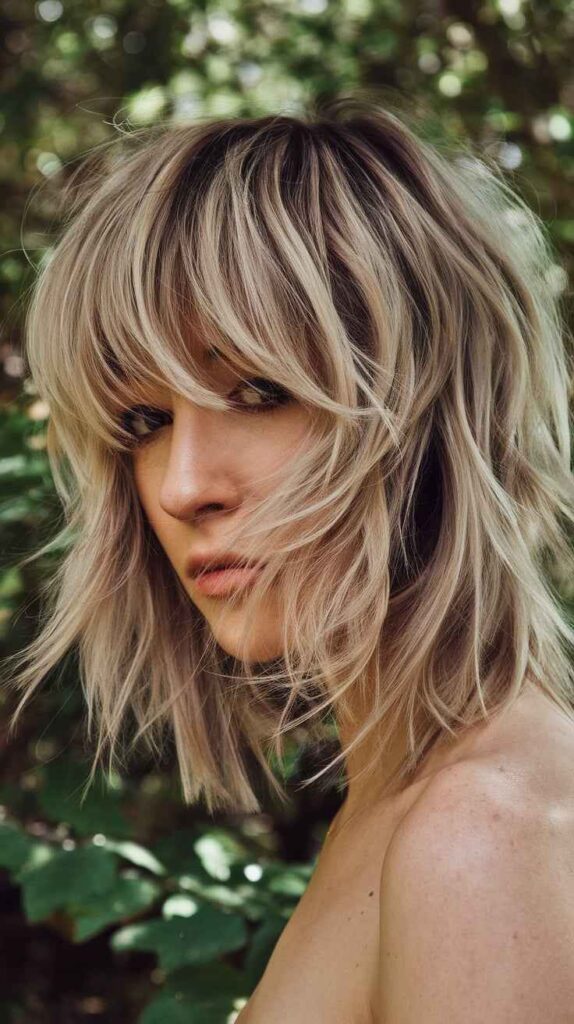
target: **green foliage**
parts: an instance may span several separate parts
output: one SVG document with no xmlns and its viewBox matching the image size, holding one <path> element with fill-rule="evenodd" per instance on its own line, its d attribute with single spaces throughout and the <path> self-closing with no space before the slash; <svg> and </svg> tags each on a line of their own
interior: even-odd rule
<svg viewBox="0 0 574 1024">
<path fill-rule="evenodd" d="M 238 1000 L 243 1000 L 248 996 L 249 992 L 244 975 L 239 971 L 227 965 L 211 965 L 200 969 L 185 967 L 173 972 L 167 981 L 161 994 L 148 1005 L 140 1019 L 140 1024 L 197 1024 L 221 1024 L 238 1004 Z"/>
<path fill-rule="evenodd" d="M 254 989 L 262 975 L 275 945 L 285 925 L 285 919 L 277 913 L 270 912 L 255 931 L 244 961 L 244 967 L 250 991 Z"/>
<path fill-rule="evenodd" d="M 34 844 L 28 835 L 21 830 L 16 824 L 0 823 L 0 866 L 17 872 L 22 869 L 30 856 Z"/>
<path fill-rule="evenodd" d="M 92 899 L 86 896 L 75 912 L 75 924 L 74 937 L 76 941 L 81 942 L 91 938 L 104 930 L 110 925 L 133 918 L 157 901 L 160 891 L 160 887 L 148 879 L 137 874 L 125 872 L 114 877 L 104 894 Z"/>
<path fill-rule="evenodd" d="M 39 805 L 50 820 L 66 823 L 82 836 L 89 836 L 97 832 L 107 832 L 119 837 L 131 836 L 133 830 L 121 810 L 122 793 L 109 787 L 104 790 L 102 777 L 98 776 L 96 784 L 90 787 L 84 800 L 80 800 L 87 775 L 80 765 L 69 759 L 59 759 L 43 766 L 40 773 L 41 785 L 38 795 Z"/>
<path fill-rule="evenodd" d="M 111 889 L 114 881 L 116 865 L 114 856 L 96 846 L 88 846 L 54 853 L 42 864 L 24 868 L 18 875 L 18 880 L 22 886 L 24 910 L 29 921 L 36 922 L 44 919 L 58 909 L 69 909 L 72 913 L 76 906 L 82 906 L 84 902 L 103 898 Z"/>
<path fill-rule="evenodd" d="M 30 833 L 25 824 L 13 819 L 0 822 L 0 864 L 20 891 L 23 911 L 30 925 L 44 924 L 77 945 L 87 944 L 105 935 L 120 971 L 124 959 L 143 953 L 152 955 L 164 979 L 160 992 L 150 997 L 137 1019 L 140 1024 L 178 1021 L 223 1022 L 241 1007 L 259 981 L 275 945 L 311 875 L 314 864 L 287 864 L 266 855 L 262 846 L 254 856 L 253 839 L 224 826 L 205 825 L 171 830 L 151 844 L 121 837 L 131 831 L 122 804 L 127 796 L 121 785 L 107 790 L 102 778 L 85 794 L 85 770 L 68 756 L 37 768 L 33 805 L 45 816 L 46 826 L 41 838 Z M 118 837 L 101 832 L 103 825 L 118 825 Z"/>
<path fill-rule="evenodd" d="M 197 909 L 191 917 L 177 917 L 167 920 L 157 920 L 129 926 L 117 932 L 112 939 L 112 947 L 118 951 L 138 949 L 155 952 L 159 959 L 159 966 L 168 971 L 187 964 L 202 964 L 245 945 L 247 936 L 244 922 L 241 917 L 223 912 L 209 905 Z"/>
</svg>

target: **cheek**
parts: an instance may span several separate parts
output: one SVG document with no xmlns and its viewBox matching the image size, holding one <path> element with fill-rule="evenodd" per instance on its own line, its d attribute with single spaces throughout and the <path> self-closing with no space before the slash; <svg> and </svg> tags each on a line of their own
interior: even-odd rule
<svg viewBox="0 0 574 1024">
<path fill-rule="evenodd" d="M 287 464 L 300 452 L 304 452 L 310 445 L 310 421 L 309 416 L 299 410 L 295 410 L 288 416 L 283 417 L 279 416 L 274 422 L 261 425 L 255 436 L 250 461 L 252 467 L 256 466 L 263 471 L 264 476 L 272 474 L 281 474 Z"/>
<path fill-rule="evenodd" d="M 133 459 L 133 479 L 137 495 L 148 520 L 155 530 L 161 529 L 162 510 L 159 504 L 158 496 L 160 492 L 161 480 L 161 475 L 158 467 L 155 467 L 148 461 L 140 456 Z"/>
</svg>

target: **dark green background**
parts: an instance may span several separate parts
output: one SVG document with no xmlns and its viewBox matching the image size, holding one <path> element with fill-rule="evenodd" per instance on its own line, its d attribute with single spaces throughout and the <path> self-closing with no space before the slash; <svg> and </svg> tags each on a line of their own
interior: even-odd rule
<svg viewBox="0 0 574 1024">
<path fill-rule="evenodd" d="M 192 3 L 187 0 L 90 3 L 4 0 L 0 17 L 1 59 L 0 161 L 3 201 L 0 216 L 1 337 L 0 342 L 0 654 L 17 651 L 35 634 L 41 583 L 57 561 L 57 552 L 19 570 L 14 563 L 54 534 L 61 517 L 45 458 L 45 409 L 24 377 L 20 353 L 27 294 L 58 225 L 57 185 L 91 147 L 121 131 L 161 118 L 297 111 L 304 101 L 365 87 L 424 110 L 431 134 L 459 140 L 496 159 L 513 185 L 545 220 L 557 257 L 547 286 L 561 296 L 566 322 L 572 323 L 571 281 L 574 262 L 574 77 L 571 60 L 574 31 L 574 9 L 567 3 L 471 2 L 415 3 L 378 0 Z M 83 706 L 72 653 L 27 709 L 16 736 L 6 730 L 15 695 L 5 687 L 0 746 L 0 1023 L 144 1022 L 220 1024 L 254 987 L 279 933 L 305 887 L 327 823 L 342 799 L 335 789 L 297 791 L 297 782 L 317 757 L 293 743 L 284 767 L 293 801 L 284 809 L 268 799 L 263 815 L 210 818 L 200 809 L 182 805 L 172 752 L 159 765 L 140 757 L 115 776 L 113 788 L 98 782 L 81 806 L 79 797 L 89 764 L 83 732 Z M 559 580 L 565 599 L 571 601 L 571 581 Z"/>
</svg>

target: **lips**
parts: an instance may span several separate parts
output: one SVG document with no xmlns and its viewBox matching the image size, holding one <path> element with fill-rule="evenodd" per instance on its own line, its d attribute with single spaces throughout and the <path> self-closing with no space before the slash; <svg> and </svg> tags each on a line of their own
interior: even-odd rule
<svg viewBox="0 0 574 1024">
<path fill-rule="evenodd" d="M 260 564 L 242 557 L 239 553 L 228 551 L 213 551 L 211 552 L 197 552 L 190 556 L 185 567 L 187 575 L 195 578 L 208 572 L 213 571 L 233 569 Z"/>
<path fill-rule="evenodd" d="M 194 576 L 194 586 L 203 594 L 214 597 L 222 597 L 237 590 L 244 589 L 255 581 L 263 566 L 259 564 L 244 565 L 240 567 L 224 567 L 220 568 L 214 567 L 210 570 L 204 569 Z"/>
</svg>

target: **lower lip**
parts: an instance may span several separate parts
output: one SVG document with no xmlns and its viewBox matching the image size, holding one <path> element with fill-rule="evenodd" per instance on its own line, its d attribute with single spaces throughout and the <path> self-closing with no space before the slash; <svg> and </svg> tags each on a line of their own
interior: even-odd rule
<svg viewBox="0 0 574 1024">
<path fill-rule="evenodd" d="M 222 596 L 244 587 L 254 581 L 261 571 L 261 565 L 252 567 L 234 568 L 215 570 L 205 573 L 194 578 L 194 583 L 197 589 L 208 596 Z"/>
</svg>

